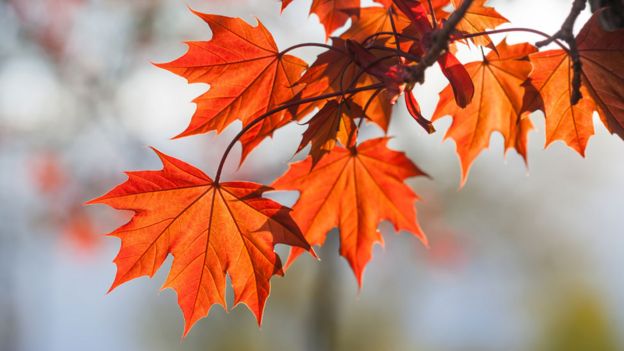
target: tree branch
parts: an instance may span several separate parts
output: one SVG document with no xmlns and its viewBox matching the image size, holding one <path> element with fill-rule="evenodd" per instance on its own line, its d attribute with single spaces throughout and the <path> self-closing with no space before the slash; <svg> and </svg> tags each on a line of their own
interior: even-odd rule
<svg viewBox="0 0 624 351">
<path fill-rule="evenodd" d="M 457 24 L 461 21 L 472 4 L 474 0 L 464 0 L 460 6 L 455 10 L 444 24 L 441 29 L 432 31 L 432 44 L 430 48 L 417 65 L 412 67 L 408 67 L 408 71 L 410 76 L 410 83 L 424 83 L 424 73 L 427 68 L 434 64 L 443 53 L 447 51 L 451 34 L 455 31 Z"/>
</svg>

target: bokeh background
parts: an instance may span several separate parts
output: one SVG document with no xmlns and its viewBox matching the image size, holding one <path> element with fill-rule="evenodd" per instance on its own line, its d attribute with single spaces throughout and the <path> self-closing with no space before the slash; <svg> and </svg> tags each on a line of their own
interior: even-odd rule
<svg viewBox="0 0 624 351">
<path fill-rule="evenodd" d="M 299 42 L 322 42 L 325 36 L 316 16 L 307 17 L 310 0 L 297 1 L 282 14 L 277 0 L 1 0 L 0 5 L 0 351 L 141 350 L 624 350 L 624 221 L 624 143 L 598 124 L 584 159 L 558 141 L 544 151 L 543 114 L 531 116 L 538 130 L 530 134 L 528 169 L 513 150 L 504 159 L 501 135 L 493 135 L 491 147 L 476 160 L 465 188 L 459 190 L 459 168 L 452 141 L 442 141 L 451 118 L 436 123 L 437 133 L 429 137 L 407 114 L 403 106 L 397 106 L 391 127 L 392 147 L 403 150 L 434 179 L 411 179 L 410 183 L 423 200 L 417 204 L 420 222 L 432 242 L 429 251 L 407 233 L 394 234 L 390 225 L 383 223 L 386 247 L 376 246 L 360 292 L 346 262 L 337 255 L 337 238 L 334 232 L 321 252 L 322 262 L 303 256 L 283 278 L 274 278 L 262 329 L 243 306 L 227 313 L 217 306 L 181 341 L 183 322 L 173 291 L 159 292 L 170 260 L 153 279 L 137 279 L 106 295 L 116 269 L 112 263 L 120 242 L 104 236 L 130 217 L 105 207 L 81 205 L 126 179 L 121 171 L 161 167 L 148 145 L 192 163 L 213 176 L 222 151 L 241 125 L 234 124 L 221 135 L 210 134 L 171 141 L 171 137 L 183 130 L 195 107 L 190 101 L 207 88 L 201 85 L 189 86 L 185 81 L 149 63 L 170 61 L 185 52 L 184 40 L 208 40 L 210 29 L 187 9 L 241 17 L 253 23 L 257 16 L 272 32 L 281 49 Z M 274 139 L 263 143 L 234 176 L 236 159 L 228 165 L 227 177 L 269 183 L 286 169 L 298 144 L 302 127 L 295 124 L 277 132 Z M 514 26 L 533 27 L 553 34 L 568 13 L 570 0 L 490 1 Z M 437 68 L 432 68 L 417 95 L 426 116 L 431 114 L 445 82 Z M 303 49 L 296 53 L 310 63 L 320 51 Z M 478 50 L 461 49 L 460 57 L 467 60 L 481 56 Z M 537 41 L 538 37 L 510 34 L 510 42 Z M 292 194 L 275 194 L 277 199 L 290 206 L 297 197 Z M 363 134 L 376 137 L 381 132 L 370 125 Z M 577 23 L 579 27 L 590 15 L 585 11 Z"/>
</svg>

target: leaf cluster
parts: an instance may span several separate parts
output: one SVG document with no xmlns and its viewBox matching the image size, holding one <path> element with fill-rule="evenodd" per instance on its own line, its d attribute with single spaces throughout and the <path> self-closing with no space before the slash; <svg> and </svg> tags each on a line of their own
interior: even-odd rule
<svg viewBox="0 0 624 351">
<path fill-rule="evenodd" d="M 465 183 L 472 161 L 488 146 L 491 134 L 498 131 L 505 139 L 505 149 L 514 149 L 527 160 L 527 135 L 532 129 L 529 113 L 541 109 L 545 115 L 547 144 L 560 139 L 582 155 L 593 132 L 592 115 L 596 110 L 607 128 L 624 138 L 624 30 L 605 31 L 594 14 L 574 40 L 574 49 L 552 38 L 562 49 L 541 51 L 531 43 L 510 44 L 504 39 L 496 44 L 490 35 L 523 30 L 550 38 L 537 30 L 518 28 L 494 29 L 508 21 L 484 0 L 429 0 L 378 0 L 377 6 L 361 7 L 359 0 L 313 0 L 310 12 L 318 16 L 326 31 L 328 43 L 303 43 L 280 51 L 269 31 L 260 22 L 254 26 L 238 18 L 194 12 L 209 25 L 213 35 L 209 41 L 188 42 L 188 52 L 174 61 L 158 65 L 194 83 L 209 83 L 210 89 L 195 99 L 197 108 L 187 128 L 178 137 L 222 131 L 236 120 L 242 121 L 242 131 L 230 142 L 213 179 L 195 167 L 156 151 L 163 163 L 163 170 L 131 172 L 127 181 L 93 202 L 136 212 L 131 221 L 111 234 L 122 239 L 121 249 L 115 261 L 119 270 L 111 289 L 135 277 L 153 275 L 170 253 L 175 258 L 165 286 L 175 289 L 186 321 L 185 335 L 196 321 L 206 315 L 213 304 L 225 305 L 225 275 L 231 276 L 236 303 L 245 303 L 260 321 L 273 274 L 283 274 L 282 264 L 273 247 L 279 243 L 293 246 L 287 265 L 307 250 L 314 256 L 313 245 L 322 245 L 328 232 L 337 226 L 341 242 L 340 253 L 349 263 L 359 284 L 375 243 L 384 243 L 377 226 L 383 219 L 392 222 L 396 230 L 406 230 L 426 244 L 427 240 L 417 222 L 414 204 L 418 197 L 405 183 L 406 178 L 426 175 L 404 153 L 387 148 L 388 136 L 362 141 L 357 134 L 365 120 L 387 132 L 393 117 L 392 109 L 402 98 L 413 120 L 430 134 L 436 132 L 432 122 L 449 115 L 454 119 L 446 135 L 455 141 Z M 294 164 L 269 187 L 249 182 L 221 182 L 224 163 L 236 142 L 242 143 L 241 164 L 261 142 L 288 123 L 302 123 L 307 126 L 296 153 L 308 151 L 308 158 Z M 413 92 L 416 85 L 425 84 L 424 71 L 436 62 L 449 82 L 431 119 L 423 115 Z M 268 190 L 297 190 L 301 195 L 292 210 L 262 196 Z M 482 61 L 463 63 L 453 54 L 459 45 L 481 49 Z M 325 50 L 310 65 L 290 53 L 303 46 L 318 46 Z M 580 99 L 572 99 L 576 92 L 572 55 L 580 57 Z M 350 19 L 352 24 L 341 35 L 331 36 Z M 282 0 L 282 11 L 293 1 Z"/>
</svg>

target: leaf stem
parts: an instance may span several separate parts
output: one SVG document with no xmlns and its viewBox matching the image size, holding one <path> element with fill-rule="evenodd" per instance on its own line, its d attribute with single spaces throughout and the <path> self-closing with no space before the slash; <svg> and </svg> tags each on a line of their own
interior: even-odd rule
<svg viewBox="0 0 624 351">
<path fill-rule="evenodd" d="M 257 124 L 272 115 L 293 106 L 322 100 L 351 93 L 352 94 L 363 91 L 379 89 L 384 87 L 384 83 L 378 83 L 369 86 L 354 88 L 344 91 L 340 91 L 303 99 L 294 100 L 272 109 L 259 116 L 244 127 L 242 129 L 233 139 L 227 147 L 222 157 L 215 177 L 214 184 L 219 184 L 219 183 L 226 160 L 236 142 L 238 142 L 243 135 Z"/>
<path fill-rule="evenodd" d="M 525 32 L 539 35 L 549 39 L 553 38 L 549 34 L 535 29 L 518 27 L 516 28 L 506 28 L 481 32 L 468 34 L 459 34 L 457 39 L 466 39 L 486 35 L 506 33 L 513 32 Z M 551 41 L 561 47 L 564 51 L 569 52 L 568 48 L 560 41 L 556 39 Z"/>
<path fill-rule="evenodd" d="M 432 4 L 431 0 L 427 0 L 429 9 L 432 19 L 434 29 L 437 29 L 438 26 L 436 17 L 434 8 Z"/>
<path fill-rule="evenodd" d="M 320 43 L 313 43 L 309 42 L 311 43 L 302 43 L 294 45 L 285 49 L 278 53 L 281 56 L 292 50 L 293 50 L 304 47 L 318 47 L 325 48 L 329 50 L 333 50 L 348 56 L 348 54 L 346 51 L 334 46 L 326 44 Z"/>
</svg>

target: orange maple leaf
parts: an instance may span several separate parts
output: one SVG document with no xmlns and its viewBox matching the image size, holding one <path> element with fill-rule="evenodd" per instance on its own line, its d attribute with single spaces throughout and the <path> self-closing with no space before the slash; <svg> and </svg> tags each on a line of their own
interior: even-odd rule
<svg viewBox="0 0 624 351">
<path fill-rule="evenodd" d="M 269 199 L 263 198 L 262 193 L 271 189 L 255 183 L 241 182 L 214 183 L 206 174 L 192 166 L 155 150 L 163 164 L 163 170 L 128 172 L 128 180 L 101 197 L 88 202 L 105 204 L 120 210 L 130 210 L 135 212 L 131 221 L 110 233 L 121 239 L 121 248 L 115 260 L 118 271 L 110 290 L 125 282 L 144 275 L 153 276 L 170 253 L 174 256 L 173 264 L 163 288 L 172 288 L 178 293 L 178 302 L 184 314 L 186 335 L 196 321 L 206 316 L 213 304 L 221 304 L 225 309 L 226 273 L 231 277 L 236 304 L 245 303 L 260 323 L 265 303 L 270 291 L 269 279 L 276 274 L 283 274 L 280 259 L 274 251 L 274 246 L 279 243 L 296 246 L 309 251 L 310 247 L 289 213 L 289 209 Z"/>
<path fill-rule="evenodd" d="M 576 105 L 572 106 L 570 101 L 572 94 L 572 71 L 571 62 L 567 53 L 562 50 L 550 50 L 529 55 L 533 70 L 530 75 L 530 84 L 537 91 L 536 98 L 530 99 L 531 110 L 538 108 L 544 111 L 546 123 L 546 146 L 557 140 L 562 140 L 570 147 L 583 155 L 589 138 L 594 134 L 592 115 L 595 108 L 594 102 L 588 94 L 584 86 L 580 86 L 583 97 Z"/>
<path fill-rule="evenodd" d="M 186 78 L 189 83 L 210 83 L 210 90 L 193 101 L 197 104 L 197 109 L 187 129 L 176 137 L 181 137 L 213 131 L 220 132 L 236 119 L 240 119 L 245 126 L 256 117 L 293 98 L 301 88 L 295 84 L 307 66 L 305 62 L 291 55 L 281 55 L 269 31 L 259 22 L 258 26 L 253 27 L 241 19 L 194 12 L 209 25 L 213 33 L 212 40 L 203 42 L 188 42 L 189 50 L 185 55 L 173 61 L 158 66 Z M 291 118 L 286 110 L 271 116 L 258 125 L 250 135 L 254 136 L 244 144 L 244 156 L 262 140 Z"/>
<path fill-rule="evenodd" d="M 394 224 L 395 230 L 407 230 L 417 237 L 427 246 L 427 240 L 417 222 L 414 204 L 418 197 L 404 182 L 405 178 L 426 175 L 402 153 L 388 149 L 386 145 L 388 138 L 378 138 L 364 142 L 356 148 L 348 149 L 337 147 L 327 154 L 313 167 L 311 158 L 291 165 L 288 171 L 272 185 L 277 189 L 284 190 L 298 190 L 301 196 L 293 208 L 293 216 L 310 244 L 315 245 L 323 244 L 327 234 L 333 227 L 339 227 L 341 243 L 340 254 L 346 258 L 355 274 L 361 287 L 363 271 L 372 254 L 372 248 L 375 243 L 383 243 L 383 239 L 378 230 L 378 223 L 383 220 L 388 220 Z M 293 248 L 287 266 L 303 251 Z"/>
<path fill-rule="evenodd" d="M 475 89 L 474 99 L 464 108 L 460 108 L 455 101 L 452 86 L 447 86 L 440 94 L 440 100 L 432 118 L 432 122 L 450 114 L 453 118 L 453 122 L 444 138 L 454 138 L 462 168 L 462 185 L 465 183 L 472 163 L 481 151 L 488 147 L 492 132 L 497 131 L 501 133 L 505 139 L 505 149 L 514 148 L 526 159 L 526 135 L 532 127 L 529 119 L 521 117 L 526 112 L 523 103 L 526 87 L 522 86 L 531 71 L 531 65 L 527 58 L 529 54 L 535 52 L 536 48 L 529 44 L 522 44 L 508 45 L 504 40 L 481 61 L 468 63 L 465 67 L 474 83 Z"/>
<path fill-rule="evenodd" d="M 612 132 L 624 137 L 624 76 L 620 73 L 624 63 L 624 29 L 608 33 L 601 28 L 598 11 L 584 26 L 576 38 L 578 50 L 582 64 L 581 79 L 582 83 L 580 88 L 583 98 L 575 105 L 571 105 L 573 71 L 571 58 L 564 50 L 552 50 L 531 54 L 530 59 L 534 69 L 530 76 L 530 84 L 536 89 L 536 93 L 529 99 L 532 110 L 539 109 L 544 111 L 546 122 L 546 146 L 559 139 L 583 156 L 589 139 L 594 134 L 593 111 L 597 110 L 605 126 Z"/>
</svg>

